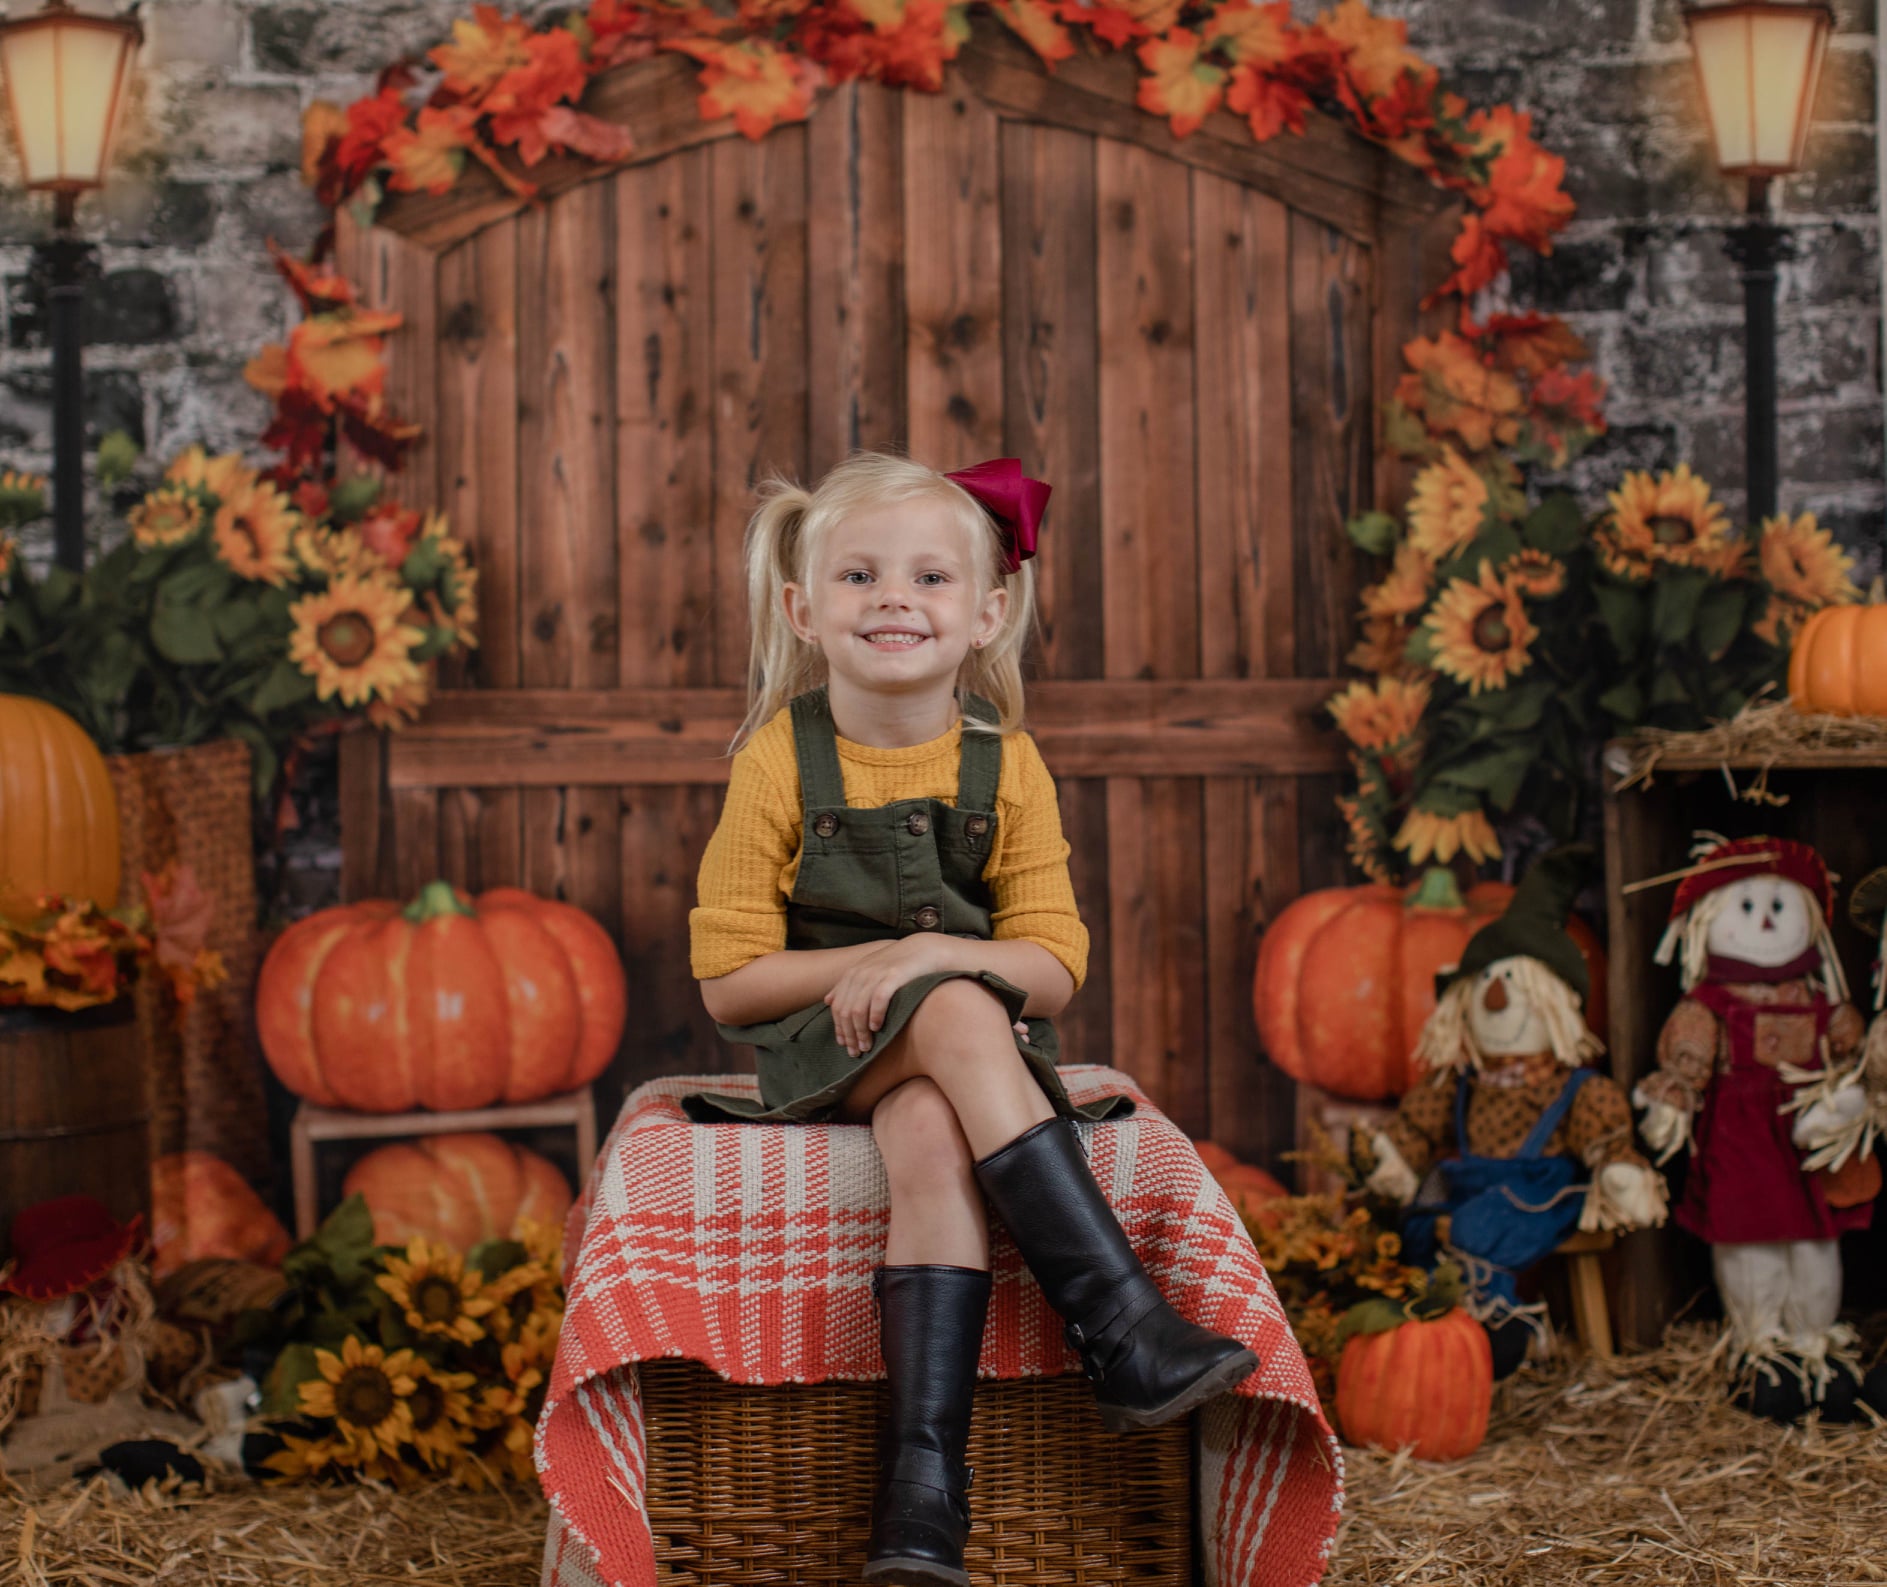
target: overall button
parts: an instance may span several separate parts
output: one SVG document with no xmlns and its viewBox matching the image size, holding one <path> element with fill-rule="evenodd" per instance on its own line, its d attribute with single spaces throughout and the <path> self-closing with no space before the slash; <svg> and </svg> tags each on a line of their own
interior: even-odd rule
<svg viewBox="0 0 1887 1587">
<path fill-rule="evenodd" d="M 989 825 L 989 819 L 986 815 L 976 814 L 968 817 L 965 822 L 965 833 L 972 837 L 981 837 L 987 832 Z"/>
<path fill-rule="evenodd" d="M 937 928 L 941 921 L 941 912 L 935 906 L 924 906 L 916 911 L 912 917 L 914 925 L 923 930 L 932 930 Z"/>
<path fill-rule="evenodd" d="M 829 811 L 820 813 L 815 819 L 813 825 L 815 833 L 822 838 L 831 838 L 836 832 L 839 825 L 839 818 L 835 813 Z"/>
<path fill-rule="evenodd" d="M 905 824 L 908 832 L 915 836 L 921 836 L 927 833 L 930 827 L 930 819 L 927 813 L 920 811 L 916 811 L 908 815 Z"/>
</svg>

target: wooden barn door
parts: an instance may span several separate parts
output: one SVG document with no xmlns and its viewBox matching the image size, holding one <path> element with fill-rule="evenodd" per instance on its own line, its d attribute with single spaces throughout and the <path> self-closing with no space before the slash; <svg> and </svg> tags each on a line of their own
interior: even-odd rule
<svg viewBox="0 0 1887 1587">
<path fill-rule="evenodd" d="M 617 97 L 648 160 L 614 175 L 552 171 L 547 205 L 513 214 L 493 195 L 411 203 L 342 242 L 349 273 L 414 321 L 396 351 L 394 400 L 428 427 L 429 443 L 399 486 L 416 501 L 441 502 L 480 566 L 482 636 L 472 667 L 412 730 L 350 740 L 344 758 L 346 892 L 408 891 L 438 873 L 473 888 L 514 882 L 571 899 L 619 934 L 632 981 L 632 1018 L 610 1094 L 654 1074 L 742 1065 L 716 1038 L 688 972 L 686 921 L 700 852 L 717 817 L 748 650 L 739 552 L 754 485 L 771 471 L 811 480 L 856 447 L 897 446 L 943 468 L 1012 453 L 1056 488 L 1040 558 L 1043 636 L 1034 658 L 1030 721 L 1060 788 L 1077 894 L 1094 939 L 1089 982 L 1063 1019 L 1065 1055 L 1132 1071 L 1188 1131 L 1267 1157 L 1292 1139 L 1290 1086 L 1261 1060 L 1249 1002 L 1257 930 L 1302 888 L 1340 881 L 1342 841 L 1330 803 L 1341 755 L 1313 716 L 1341 669 L 1359 570 L 1341 525 L 1387 487 L 1376 462 L 1375 411 L 1446 233 L 1428 196 L 1332 127 L 1260 148 L 1229 122 L 1179 142 L 1132 106 L 1133 72 L 1123 60 L 1070 61 L 1051 80 L 1007 37 L 979 32 L 940 96 L 851 87 L 757 144 L 692 122 L 677 61 L 630 68 Z"/>
</svg>

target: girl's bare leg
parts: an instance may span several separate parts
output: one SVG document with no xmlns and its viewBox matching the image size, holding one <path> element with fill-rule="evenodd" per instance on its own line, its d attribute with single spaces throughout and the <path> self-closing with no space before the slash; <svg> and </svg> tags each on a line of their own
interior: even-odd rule
<svg viewBox="0 0 1887 1587">
<path fill-rule="evenodd" d="M 886 1167 L 891 1189 L 890 1228 L 884 1262 L 891 1266 L 933 1264 L 988 1269 L 987 1215 L 976 1183 L 971 1148 L 945 1095 L 933 1082 L 920 1076 L 898 1085 L 877 1101 L 871 1116 L 874 1137 Z"/>
</svg>

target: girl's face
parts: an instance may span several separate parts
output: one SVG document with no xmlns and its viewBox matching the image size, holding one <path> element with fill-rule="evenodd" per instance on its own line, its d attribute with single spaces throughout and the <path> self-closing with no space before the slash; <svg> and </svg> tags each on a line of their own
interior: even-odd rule
<svg viewBox="0 0 1887 1587">
<path fill-rule="evenodd" d="M 833 526 L 823 537 L 805 586 L 786 584 L 782 595 L 786 614 L 797 635 L 823 651 L 834 683 L 874 692 L 908 693 L 953 686 L 969 649 L 987 643 L 998 631 L 1009 598 L 1003 588 L 984 589 L 978 578 L 968 533 L 945 503 L 919 497 L 858 513 Z"/>
</svg>

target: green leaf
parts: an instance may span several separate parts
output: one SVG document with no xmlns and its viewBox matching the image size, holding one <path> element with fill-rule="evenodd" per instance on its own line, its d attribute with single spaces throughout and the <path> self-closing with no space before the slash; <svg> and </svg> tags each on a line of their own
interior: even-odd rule
<svg viewBox="0 0 1887 1587">
<path fill-rule="evenodd" d="M 256 601 L 238 598 L 222 602 L 212 609 L 212 626 L 219 639 L 227 646 L 233 645 L 257 629 L 261 619 L 260 609 Z"/>
<path fill-rule="evenodd" d="M 314 1241 L 324 1255 L 337 1281 L 344 1286 L 351 1286 L 365 1274 L 377 1251 L 374 1241 L 372 1216 L 362 1195 L 357 1192 L 345 1199 L 322 1223 Z"/>
<path fill-rule="evenodd" d="M 1644 712 L 1644 701 L 1641 691 L 1635 681 L 1627 679 L 1606 690 L 1598 699 L 1598 706 L 1621 728 L 1630 728 L 1641 724 Z"/>
<path fill-rule="evenodd" d="M 365 474 L 355 474 L 336 484 L 330 494 L 330 515 L 337 525 L 349 524 L 359 519 L 377 502 L 382 490 L 381 480 Z"/>
<path fill-rule="evenodd" d="M 314 696 L 316 682 L 294 662 L 284 659 L 276 663 L 248 703 L 257 716 L 265 717 L 274 712 L 300 704 Z"/>
<path fill-rule="evenodd" d="M 297 1341 L 287 1345 L 277 1357 L 262 1386 L 261 1414 L 267 1417 L 292 1418 L 299 1414 L 298 1386 L 319 1376 L 315 1344 L 304 1341 Z"/>
<path fill-rule="evenodd" d="M 1678 569 L 1664 571 L 1654 579 L 1650 620 L 1652 631 L 1660 643 L 1666 645 L 1682 645 L 1689 639 L 1696 624 L 1700 602 L 1710 582 L 1710 575 L 1702 570 Z"/>
<path fill-rule="evenodd" d="M 488 1283 L 529 1260 L 529 1253 L 520 1241 L 508 1239 L 497 1239 L 483 1242 L 473 1247 L 467 1254 L 467 1264 L 477 1269 Z"/>
<path fill-rule="evenodd" d="M 1690 692 L 1684 680 L 1674 669 L 1662 669 L 1655 675 L 1649 701 L 1652 707 L 1688 704 L 1691 698 Z"/>
<path fill-rule="evenodd" d="M 1347 534 L 1354 544 L 1367 553 L 1377 556 L 1388 556 L 1393 552 L 1399 531 L 1397 520 L 1386 512 L 1370 511 L 1352 517 L 1346 525 Z"/>
<path fill-rule="evenodd" d="M 1426 457 L 1434 448 L 1423 421 L 1399 400 L 1393 398 L 1384 404 L 1384 443 L 1392 450 L 1406 457 Z"/>
<path fill-rule="evenodd" d="M 1716 662 L 1725 655 L 1741 630 L 1749 608 L 1751 592 L 1740 585 L 1722 585 L 1707 591 L 1700 604 L 1695 628 L 1697 645 L 1706 660 Z"/>
<path fill-rule="evenodd" d="M 1352 1337 L 1377 1334 L 1394 1330 L 1410 1320 L 1409 1313 L 1388 1298 L 1379 1296 L 1358 1302 L 1345 1311 L 1338 1324 L 1336 1341 L 1339 1348 Z"/>
<path fill-rule="evenodd" d="M 1594 595 L 1601 619 L 1620 658 L 1629 661 L 1637 656 L 1645 635 L 1647 602 L 1644 587 L 1601 580 L 1594 585 Z"/>
<path fill-rule="evenodd" d="M 1571 554 L 1583 541 L 1585 533 L 1584 516 L 1575 498 L 1565 492 L 1556 492 L 1543 500 L 1526 519 L 1522 537 L 1528 547 L 1562 558 Z"/>
<path fill-rule="evenodd" d="M 153 615 L 150 626 L 151 640 L 157 651 L 169 661 L 181 665 L 212 663 L 221 659 L 223 655 L 207 613 L 195 607 L 180 607 L 160 602 Z"/>
<path fill-rule="evenodd" d="M 1434 633 L 1425 623 L 1414 628 L 1405 644 L 1405 655 L 1410 662 L 1419 667 L 1432 669 L 1436 654 Z"/>
<path fill-rule="evenodd" d="M 102 438 L 96 452 L 95 465 L 100 485 L 108 490 L 116 486 L 129 476 L 142 452 L 138 445 L 124 430 L 114 430 Z"/>
</svg>

